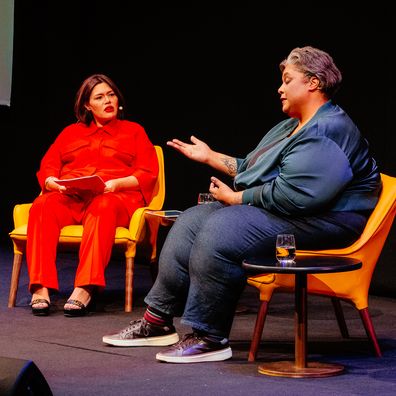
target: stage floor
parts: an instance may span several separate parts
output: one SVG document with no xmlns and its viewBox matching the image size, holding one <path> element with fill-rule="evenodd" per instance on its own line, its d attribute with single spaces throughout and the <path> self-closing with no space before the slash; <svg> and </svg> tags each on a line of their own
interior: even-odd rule
<svg viewBox="0 0 396 396">
<path fill-rule="evenodd" d="M 339 376 L 316 379 L 297 379 L 267 376 L 258 373 L 257 368 L 262 362 L 290 359 L 294 358 L 294 341 L 293 294 L 274 294 L 265 325 L 262 342 L 257 361 L 250 363 L 246 360 L 258 305 L 257 290 L 248 286 L 242 296 L 238 313 L 235 317 L 230 339 L 233 355 L 232 359 L 222 362 L 187 364 L 158 363 L 154 356 L 162 347 L 118 348 L 105 345 L 101 340 L 103 335 L 126 326 L 130 320 L 139 318 L 144 310 L 143 298 L 152 284 L 148 267 L 137 263 L 135 274 L 134 311 L 130 314 L 123 312 L 124 296 L 124 259 L 115 254 L 107 270 L 107 288 L 98 298 L 98 311 L 82 318 L 65 318 L 62 309 L 64 303 L 72 291 L 76 257 L 74 253 L 59 253 L 60 293 L 52 297 L 53 311 L 49 317 L 33 317 L 29 306 L 30 298 L 27 288 L 26 264 L 23 265 L 16 307 L 9 309 L 7 304 L 12 263 L 11 247 L 1 248 L 0 265 L 0 357 L 8 357 L 33 361 L 47 381 L 54 395 L 175 395 L 305 395 L 394 395 L 396 382 L 396 300 L 377 296 L 370 296 L 370 311 L 383 354 L 382 358 L 374 357 L 358 313 L 351 305 L 342 304 L 351 338 L 343 340 L 338 329 L 331 302 L 327 298 L 308 296 L 308 359 L 345 365 L 345 372 Z M 176 319 L 175 323 L 180 335 L 191 331 Z"/>
</svg>

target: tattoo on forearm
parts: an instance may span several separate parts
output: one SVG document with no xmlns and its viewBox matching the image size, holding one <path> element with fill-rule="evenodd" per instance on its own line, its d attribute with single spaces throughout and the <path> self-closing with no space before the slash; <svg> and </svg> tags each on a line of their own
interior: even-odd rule
<svg viewBox="0 0 396 396">
<path fill-rule="evenodd" d="M 227 169 L 229 175 L 231 176 L 235 176 L 237 171 L 237 162 L 235 158 L 229 157 L 223 157 L 221 160 Z"/>
</svg>

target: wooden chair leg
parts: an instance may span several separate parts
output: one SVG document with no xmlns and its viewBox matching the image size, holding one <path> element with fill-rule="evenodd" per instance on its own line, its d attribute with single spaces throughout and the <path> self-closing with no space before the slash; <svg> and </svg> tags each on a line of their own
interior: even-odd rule
<svg viewBox="0 0 396 396">
<path fill-rule="evenodd" d="M 379 345 L 377 339 L 372 321 L 367 307 L 363 309 L 359 310 L 359 313 L 363 323 L 366 333 L 368 337 L 372 343 L 375 353 L 376 357 L 381 357 L 382 353 Z"/>
<path fill-rule="evenodd" d="M 268 309 L 268 301 L 262 301 L 260 305 L 256 320 L 249 353 L 248 357 L 248 361 L 251 362 L 255 361 L 257 355 L 258 349 L 261 339 L 264 325 Z"/>
<path fill-rule="evenodd" d="M 125 284 L 125 312 L 132 312 L 133 296 L 133 287 L 134 265 L 134 257 L 126 257 L 126 263 Z"/>
<path fill-rule="evenodd" d="M 349 334 L 345 319 L 340 300 L 337 298 L 331 298 L 339 328 L 342 336 L 344 338 L 349 338 Z"/>
<path fill-rule="evenodd" d="M 10 308 L 15 307 L 20 275 L 22 261 L 23 255 L 19 253 L 14 253 L 13 265 L 11 279 L 10 290 L 9 294 L 8 307 Z"/>
</svg>

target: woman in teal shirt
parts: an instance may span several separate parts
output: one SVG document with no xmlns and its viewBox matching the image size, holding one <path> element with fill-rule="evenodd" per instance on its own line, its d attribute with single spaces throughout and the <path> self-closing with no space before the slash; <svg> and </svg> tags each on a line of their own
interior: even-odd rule
<svg viewBox="0 0 396 396">
<path fill-rule="evenodd" d="M 310 120 L 300 128 L 298 133 L 294 132 L 298 124 L 298 120 L 294 118 L 283 121 L 268 132 L 256 148 L 244 159 L 237 159 L 237 173 L 234 179 L 235 190 L 243 190 L 242 203 L 262 207 L 280 215 L 303 216 L 330 211 L 364 211 L 373 209 L 377 200 L 380 184 L 378 169 L 375 162 L 369 155 L 367 142 L 362 137 L 358 129 L 349 117 L 339 106 L 328 101 L 321 106 Z"/>
<path fill-rule="evenodd" d="M 174 345 L 167 350 L 156 354 L 157 360 L 176 363 L 215 361 L 229 359 L 232 355 L 228 340 L 237 302 L 246 284 L 246 275 L 241 266 L 242 260 L 254 257 L 274 257 L 276 235 L 283 233 L 294 234 L 299 249 L 312 250 L 347 246 L 359 237 L 378 198 L 381 187 L 380 175 L 375 162 L 369 152 L 368 144 L 347 114 L 331 101 L 341 82 L 341 74 L 328 53 L 312 47 L 294 48 L 281 64 L 282 84 L 278 90 L 283 112 L 290 117 L 270 130 L 255 149 L 243 159 L 234 158 L 212 150 L 207 144 L 192 135 L 190 144 L 175 139 L 167 144 L 193 160 L 204 163 L 234 178 L 234 189 L 215 177 L 211 178 L 209 190 L 218 201 L 205 205 L 198 205 L 185 211 L 171 228 L 160 255 L 158 278 L 144 301 L 148 306 L 142 319 L 131 322 L 129 326 L 117 333 L 104 336 L 103 341 L 114 346 Z M 175 316 L 182 316 L 181 322 L 192 327 L 192 333 L 186 335 L 180 340 L 171 319 Z"/>
</svg>

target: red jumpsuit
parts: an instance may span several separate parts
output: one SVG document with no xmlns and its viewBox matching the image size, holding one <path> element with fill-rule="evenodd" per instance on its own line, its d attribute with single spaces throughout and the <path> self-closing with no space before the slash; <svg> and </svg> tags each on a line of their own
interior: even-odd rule
<svg viewBox="0 0 396 396">
<path fill-rule="evenodd" d="M 116 227 L 121 226 L 128 227 L 130 219 L 134 211 L 149 201 L 158 175 L 158 163 L 155 149 L 142 126 L 133 122 L 122 120 L 113 120 L 103 128 L 99 128 L 92 122 L 89 127 L 82 123 L 75 123 L 65 128 L 59 135 L 43 157 L 37 177 L 43 193 L 35 199 L 29 214 L 27 233 L 27 262 L 30 281 L 28 290 L 33 291 L 32 285 L 39 285 L 55 290 L 59 289 L 56 265 L 56 257 L 58 241 L 61 228 L 67 225 L 82 224 L 84 228 L 79 254 L 79 258 L 74 287 L 93 285 L 105 287 L 105 269 L 110 259 Z M 140 185 L 133 190 L 103 193 L 87 201 L 81 201 L 73 197 L 54 191 L 46 191 L 44 185 L 47 177 L 52 176 L 63 179 L 92 175 L 100 175 L 104 181 L 134 175 L 138 180 Z"/>
</svg>

